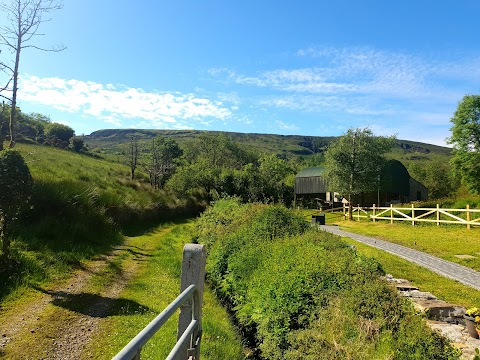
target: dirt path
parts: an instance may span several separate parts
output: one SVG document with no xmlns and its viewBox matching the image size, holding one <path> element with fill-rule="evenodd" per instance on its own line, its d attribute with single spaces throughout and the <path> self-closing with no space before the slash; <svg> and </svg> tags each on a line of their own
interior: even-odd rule
<svg viewBox="0 0 480 360">
<path fill-rule="evenodd" d="M 83 350 L 95 336 L 100 324 L 121 301 L 129 301 L 118 297 L 124 288 L 145 263 L 153 249 L 140 249 L 130 245 L 127 237 L 126 244 L 115 248 L 110 254 L 98 257 L 87 263 L 73 274 L 65 283 L 49 288 L 37 288 L 33 291 L 30 299 L 15 307 L 0 314 L 0 357 L 7 359 L 60 359 L 64 360 L 81 358 Z M 163 235 L 171 231 L 171 227 L 164 229 L 159 235 Z M 102 281 L 106 282 L 106 286 L 98 286 Z"/>
</svg>

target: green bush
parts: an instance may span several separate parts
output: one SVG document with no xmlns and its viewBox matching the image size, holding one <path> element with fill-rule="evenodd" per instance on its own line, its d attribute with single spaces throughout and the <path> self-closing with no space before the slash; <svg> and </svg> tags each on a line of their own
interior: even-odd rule
<svg viewBox="0 0 480 360">
<path fill-rule="evenodd" d="M 2 240 L 2 247 L 3 257 L 8 257 L 9 253 L 11 232 L 11 226 L 16 219 L 20 210 L 26 203 L 30 195 L 33 182 L 29 169 L 20 153 L 13 150 L 4 150 L 0 152 L 0 240 Z"/>
<path fill-rule="evenodd" d="M 309 227 L 308 223 L 295 213 L 283 207 L 254 204 L 241 205 L 237 199 L 225 199 L 219 201 L 205 212 L 197 222 L 197 240 L 208 245 L 207 277 L 216 292 L 231 308 L 244 333 L 261 351 L 261 357 L 268 359 L 331 359 L 335 358 L 356 359 L 384 358 L 401 359 L 454 359 L 457 355 L 447 342 L 430 331 L 418 316 L 414 314 L 411 305 L 401 298 L 380 280 L 382 269 L 375 260 L 358 255 L 352 248 L 335 236 Z"/>
</svg>

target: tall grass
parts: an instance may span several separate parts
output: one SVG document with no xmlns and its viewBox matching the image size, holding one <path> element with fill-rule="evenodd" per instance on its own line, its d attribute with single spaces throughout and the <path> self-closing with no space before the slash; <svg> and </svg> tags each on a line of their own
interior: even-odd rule
<svg viewBox="0 0 480 360">
<path fill-rule="evenodd" d="M 82 154 L 39 145 L 18 144 L 17 149 L 23 154 L 30 169 L 34 182 L 33 194 L 30 200 L 30 208 L 21 215 L 14 227 L 12 249 L 13 261 L 0 268 L 0 300 L 19 287 L 46 281 L 54 277 L 61 277 L 68 274 L 68 270 L 80 265 L 81 261 L 99 253 L 106 252 L 112 245 L 122 242 L 122 233 L 130 234 L 151 226 L 156 223 L 187 214 L 197 214 L 201 208 L 193 199 L 177 197 L 173 194 L 151 189 L 146 175 L 139 172 L 137 180 L 129 179 L 129 169 L 126 165 L 112 163 Z"/>
</svg>

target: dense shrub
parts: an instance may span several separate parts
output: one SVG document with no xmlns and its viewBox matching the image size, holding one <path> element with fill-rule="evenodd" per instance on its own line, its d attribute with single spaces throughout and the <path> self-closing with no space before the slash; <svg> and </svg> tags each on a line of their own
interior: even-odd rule
<svg viewBox="0 0 480 360">
<path fill-rule="evenodd" d="M 0 239 L 2 242 L 2 252 L 4 257 L 8 256 L 10 246 L 11 226 L 18 215 L 19 211 L 26 203 L 30 196 L 33 181 L 29 169 L 20 153 L 13 150 L 4 150 L 0 152 Z"/>
<path fill-rule="evenodd" d="M 197 241 L 207 244 L 207 277 L 217 294 L 230 305 L 244 333 L 255 341 L 254 346 L 260 348 L 262 357 L 268 359 L 361 359 L 380 358 L 403 359 L 456 359 L 456 353 L 444 339 L 431 332 L 408 304 L 380 280 L 382 270 L 376 261 L 358 254 L 349 246 L 333 235 L 310 228 L 304 220 L 293 212 L 282 207 L 253 204 L 242 205 L 235 198 L 219 201 L 205 212 L 197 222 Z"/>
</svg>

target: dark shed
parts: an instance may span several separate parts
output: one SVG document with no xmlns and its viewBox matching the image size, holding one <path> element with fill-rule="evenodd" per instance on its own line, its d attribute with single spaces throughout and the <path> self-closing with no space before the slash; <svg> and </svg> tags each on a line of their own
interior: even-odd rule
<svg viewBox="0 0 480 360">
<path fill-rule="evenodd" d="M 384 167 L 380 176 L 380 186 L 378 190 L 368 193 L 357 195 L 352 198 L 352 202 L 364 205 L 372 205 L 370 204 L 384 205 L 390 203 L 401 203 L 418 200 L 423 200 L 427 199 L 428 191 L 421 183 L 411 178 L 405 166 L 399 160 L 389 160 Z M 331 203 L 339 201 L 337 197 L 334 189 L 329 188 L 328 181 L 324 176 L 326 169 L 323 167 L 313 167 L 301 171 L 296 175 L 295 182 L 295 200 L 299 194 L 301 198 L 313 197 L 317 201 Z"/>
<path fill-rule="evenodd" d="M 295 182 L 295 194 L 313 194 L 326 193 L 328 184 L 326 179 L 322 176 L 325 172 L 325 168 L 321 167 L 315 167 L 311 168 L 308 168 L 301 171 L 296 175 Z"/>
</svg>

